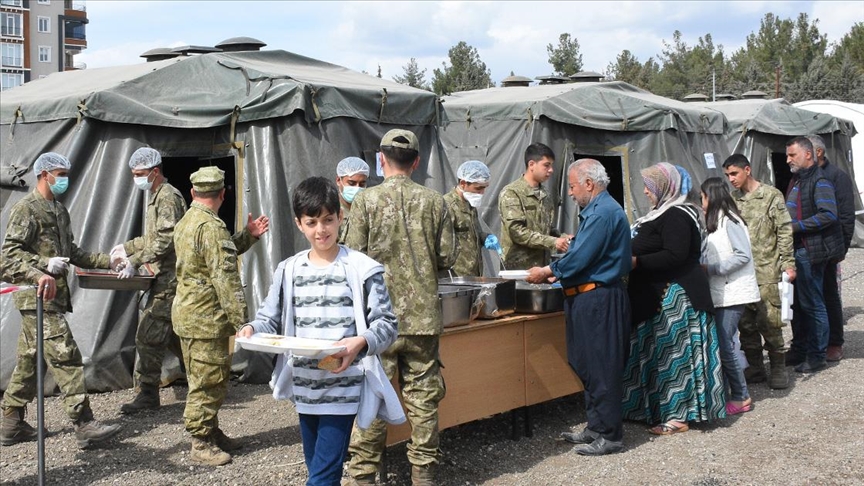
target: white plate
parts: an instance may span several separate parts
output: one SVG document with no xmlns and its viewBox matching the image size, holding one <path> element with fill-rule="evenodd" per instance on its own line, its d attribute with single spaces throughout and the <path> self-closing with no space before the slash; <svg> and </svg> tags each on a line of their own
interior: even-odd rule
<svg viewBox="0 0 864 486">
<path fill-rule="evenodd" d="M 333 341 L 316 339 L 293 337 L 262 333 L 257 333 L 248 338 L 237 337 L 235 341 L 240 347 L 248 350 L 278 354 L 288 353 L 299 356 L 314 358 L 322 358 L 336 353 L 345 349 L 345 346 L 334 346 Z"/>
<path fill-rule="evenodd" d="M 529 270 L 503 270 L 499 272 L 499 277 L 502 278 L 514 280 L 522 280 L 526 279 L 529 274 Z"/>
</svg>

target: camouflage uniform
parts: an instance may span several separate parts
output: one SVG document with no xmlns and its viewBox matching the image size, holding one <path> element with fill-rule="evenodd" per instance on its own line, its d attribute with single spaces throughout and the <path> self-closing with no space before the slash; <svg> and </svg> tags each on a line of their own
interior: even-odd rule
<svg viewBox="0 0 864 486">
<path fill-rule="evenodd" d="M 762 353 L 762 337 L 765 341 L 764 348 L 770 352 L 784 352 L 785 346 L 781 328 L 784 324 L 780 315 L 780 297 L 777 283 L 781 280 L 781 274 L 788 268 L 795 268 L 791 222 L 791 218 L 785 204 L 785 199 L 780 191 L 770 185 L 760 184 L 755 191 L 745 194 L 738 189 L 732 194 L 750 233 L 753 260 L 762 301 L 754 304 L 748 304 L 739 322 L 740 339 L 742 350 Z"/>
<path fill-rule="evenodd" d="M 385 265 L 385 279 L 399 324 L 399 336 L 394 344 L 381 355 L 383 365 L 390 378 L 398 371 L 403 400 L 412 429 L 408 452 L 409 461 L 416 466 L 436 465 L 439 461 L 438 404 L 445 394 L 438 353 L 438 344 L 443 327 L 437 294 L 437 270 L 449 268 L 454 262 L 456 248 L 450 215 L 441 195 L 412 181 L 406 175 L 387 177 L 381 185 L 359 192 L 352 205 L 352 219 L 346 242 L 349 247 L 363 252 Z M 383 421 L 376 419 L 368 430 L 355 429 L 349 448 L 350 458 L 348 470 L 353 477 L 372 474 L 377 471 L 386 442 L 386 428 Z"/>
<path fill-rule="evenodd" d="M 343 204 L 341 207 L 343 215 L 343 220 L 339 228 L 338 239 L 338 243 L 345 244 L 346 239 L 348 234 L 349 224 L 350 208 Z"/>
<path fill-rule="evenodd" d="M 552 199 L 542 186 L 532 188 L 523 177 L 504 187 L 499 196 L 499 210 L 502 221 L 501 243 L 504 261 L 509 269 L 527 269 L 537 266 L 544 266 L 550 263 L 550 255 L 555 249 L 556 237 L 551 236 L 554 209 Z"/>
<path fill-rule="evenodd" d="M 238 269 L 238 255 L 250 248 L 257 240 L 245 229 L 232 238 L 222 220 L 209 207 L 194 201 L 188 211 L 174 229 L 174 243 L 177 261 L 177 289 L 172 308 L 172 319 L 175 333 L 180 337 L 189 388 L 184 415 L 186 428 L 192 436 L 204 440 L 218 427 L 218 411 L 225 398 L 231 363 L 228 346 L 229 338 L 246 322 L 248 311 Z"/>
<path fill-rule="evenodd" d="M 47 200 L 35 190 L 13 206 L 10 213 L 5 241 L 3 245 L 2 280 L 18 284 L 35 284 L 47 271 L 48 260 L 52 257 L 68 257 L 70 264 L 83 268 L 109 268 L 109 255 L 101 253 L 90 253 L 81 249 L 75 244 L 68 211 L 60 202 Z M 84 382 L 82 357 L 63 314 L 73 311 L 65 272 L 61 275 L 55 275 L 57 291 L 55 299 L 44 302 L 44 348 L 46 362 L 62 392 L 66 413 L 74 422 L 90 411 Z M 15 292 L 14 301 L 22 316 L 22 332 L 18 338 L 17 363 L 2 401 L 2 408 L 22 408 L 36 396 L 36 310 L 37 304 L 36 289 Z"/>
<path fill-rule="evenodd" d="M 472 207 L 455 188 L 443 196 L 452 218 L 458 253 L 456 261 L 452 268 L 453 273 L 459 276 L 483 276 L 483 264 L 481 252 L 486 236 L 480 229 L 479 217 L 476 208 Z"/>
<path fill-rule="evenodd" d="M 171 307 L 175 294 L 177 283 L 175 270 L 176 260 L 173 237 L 175 225 L 183 216 L 186 210 L 186 204 L 180 192 L 166 181 L 162 182 L 148 202 L 144 235 L 124 243 L 124 249 L 131 264 L 136 268 L 148 262 L 156 276 L 150 289 L 148 302 L 142 314 L 136 335 L 136 346 L 138 358 L 135 368 L 135 383 L 155 386 L 159 386 L 163 359 L 166 348 L 182 360 L 179 341 L 172 329 L 171 318 Z"/>
</svg>

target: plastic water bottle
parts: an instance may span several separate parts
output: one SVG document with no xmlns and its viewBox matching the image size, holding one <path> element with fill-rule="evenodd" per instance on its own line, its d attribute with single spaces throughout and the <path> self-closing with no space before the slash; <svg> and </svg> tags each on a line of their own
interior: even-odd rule
<svg viewBox="0 0 864 486">
<path fill-rule="evenodd" d="M 787 323 L 792 322 L 793 314 L 792 306 L 794 302 L 794 285 L 789 282 L 789 278 L 787 273 L 783 272 L 782 275 L 782 281 L 778 283 L 781 300 L 781 320 Z"/>
</svg>

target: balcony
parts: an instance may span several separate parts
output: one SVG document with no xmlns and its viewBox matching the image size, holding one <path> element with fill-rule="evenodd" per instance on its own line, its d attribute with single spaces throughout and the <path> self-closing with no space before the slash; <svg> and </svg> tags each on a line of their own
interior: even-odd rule
<svg viewBox="0 0 864 486">
<path fill-rule="evenodd" d="M 22 7 L 22 0 L 0 0 L 0 6 L 7 7 Z"/>
<path fill-rule="evenodd" d="M 15 67 L 19 68 L 23 67 L 23 58 L 19 57 L 12 57 L 2 56 L 2 66 L 7 67 Z"/>
<path fill-rule="evenodd" d="M 64 5 L 64 10 L 72 10 L 82 12 L 86 12 L 86 4 L 82 1 L 75 1 L 65 0 Z"/>
<path fill-rule="evenodd" d="M 16 27 L 4 25 L 0 29 L 0 35 L 7 37 L 21 37 L 23 36 L 21 27 Z"/>
</svg>

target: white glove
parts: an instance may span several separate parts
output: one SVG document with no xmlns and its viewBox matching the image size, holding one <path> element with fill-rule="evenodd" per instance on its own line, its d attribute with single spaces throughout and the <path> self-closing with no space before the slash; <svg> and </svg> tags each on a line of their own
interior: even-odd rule
<svg viewBox="0 0 864 486">
<path fill-rule="evenodd" d="M 48 262 L 47 269 L 48 273 L 53 274 L 59 274 L 63 272 L 67 269 L 68 265 L 69 258 L 65 257 L 51 257 Z"/>
<path fill-rule="evenodd" d="M 128 259 L 124 259 L 123 262 L 123 268 L 119 271 L 117 279 L 123 279 L 130 278 L 137 275 L 137 271 L 135 267 L 130 263 Z"/>
<path fill-rule="evenodd" d="M 122 260 L 125 260 L 128 256 L 122 243 L 113 247 L 109 255 L 110 257 L 110 263 L 111 267 L 118 271 L 123 267 L 118 268 Z"/>
</svg>

